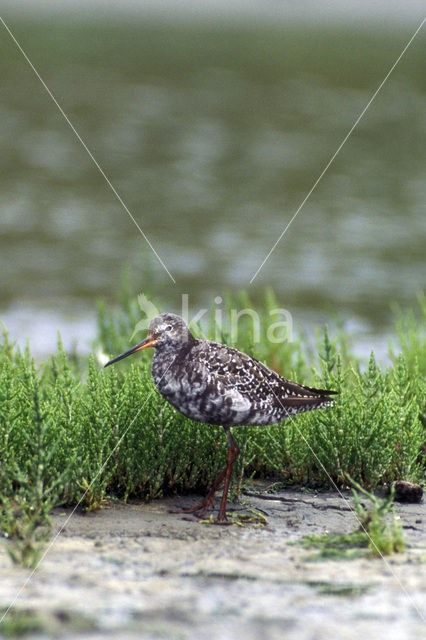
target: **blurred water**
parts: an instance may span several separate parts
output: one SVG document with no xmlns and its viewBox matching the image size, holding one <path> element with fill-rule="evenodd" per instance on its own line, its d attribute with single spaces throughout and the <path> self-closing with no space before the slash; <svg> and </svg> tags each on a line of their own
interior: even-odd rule
<svg viewBox="0 0 426 640">
<path fill-rule="evenodd" d="M 152 279 L 143 267 L 151 251 L 4 30 L 0 34 L 0 158 L 1 274 L 0 317 L 15 335 L 30 336 L 35 350 L 49 350 L 59 328 L 86 343 L 93 326 L 94 300 L 102 295 L 112 299 L 126 265 L 131 264 L 138 290 L 153 289 L 177 311 L 181 293 L 189 293 L 193 308 L 228 290 L 245 288 L 259 301 L 265 286 L 271 284 L 297 324 L 321 322 L 332 309 L 370 336 L 372 348 L 386 337 L 391 323 L 390 304 L 414 305 L 415 292 L 424 286 L 425 196 L 425 127 L 424 34 L 419 35 L 252 285 L 248 283 L 411 35 L 406 26 L 360 27 L 299 25 L 259 26 L 140 21 L 109 23 L 64 22 L 57 18 L 41 22 L 16 19 L 10 25 L 27 53 L 177 281 L 175 287 L 154 257 Z"/>
</svg>

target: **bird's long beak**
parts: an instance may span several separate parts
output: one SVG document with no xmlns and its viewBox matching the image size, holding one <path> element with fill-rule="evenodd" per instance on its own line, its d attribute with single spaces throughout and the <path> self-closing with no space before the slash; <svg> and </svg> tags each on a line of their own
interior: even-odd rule
<svg viewBox="0 0 426 640">
<path fill-rule="evenodd" d="M 156 340 L 148 336 L 144 341 L 122 354 L 108 362 L 105 366 L 106 367 L 130 355 L 135 352 L 150 346 L 155 346 Z"/>
</svg>

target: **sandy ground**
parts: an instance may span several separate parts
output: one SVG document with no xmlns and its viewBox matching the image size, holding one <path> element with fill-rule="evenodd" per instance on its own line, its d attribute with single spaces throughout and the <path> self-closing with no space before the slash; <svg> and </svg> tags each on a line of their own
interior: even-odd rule
<svg viewBox="0 0 426 640">
<path fill-rule="evenodd" d="M 347 502 L 332 493 L 310 494 L 286 490 L 275 494 L 266 493 L 266 484 L 259 483 L 252 486 L 245 505 L 229 504 L 229 511 L 238 512 L 253 506 L 267 515 L 267 527 L 205 525 L 181 514 L 170 513 L 170 509 L 194 503 L 195 497 L 166 499 L 153 502 L 109 506 L 95 513 L 77 513 L 66 523 L 70 511 L 58 510 L 54 516 L 55 531 L 65 526 L 34 574 L 12 566 L 4 548 L 0 546 L 0 609 L 14 603 L 8 615 L 13 617 L 19 609 L 38 617 L 42 631 L 30 633 L 27 637 L 111 638 L 122 640 L 141 638 L 192 639 L 275 639 L 319 640 L 337 637 L 341 640 L 364 637 L 391 640 L 426 639 L 426 503 L 396 506 L 408 545 L 407 552 L 386 559 L 311 560 L 312 551 L 288 544 L 307 534 L 354 530 L 356 522 Z"/>
</svg>

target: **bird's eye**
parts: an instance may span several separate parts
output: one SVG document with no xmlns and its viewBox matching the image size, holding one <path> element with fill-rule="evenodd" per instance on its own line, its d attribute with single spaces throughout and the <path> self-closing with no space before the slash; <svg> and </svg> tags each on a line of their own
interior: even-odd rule
<svg viewBox="0 0 426 640">
<path fill-rule="evenodd" d="M 167 325 L 164 330 L 166 331 L 170 331 L 172 330 L 172 326 L 171 325 Z"/>
</svg>

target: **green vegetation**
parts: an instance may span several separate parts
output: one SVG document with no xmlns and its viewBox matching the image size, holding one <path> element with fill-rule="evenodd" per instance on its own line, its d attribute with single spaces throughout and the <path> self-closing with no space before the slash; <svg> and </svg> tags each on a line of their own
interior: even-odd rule
<svg viewBox="0 0 426 640">
<path fill-rule="evenodd" d="M 352 598 L 361 596 L 367 593 L 371 589 L 371 585 L 361 585 L 350 583 L 341 583 L 335 584 L 323 581 L 308 581 L 307 585 L 316 589 L 319 594 L 323 595 L 349 597 Z"/>
<path fill-rule="evenodd" d="M 200 524 L 208 524 L 214 525 L 218 524 L 223 525 L 236 525 L 242 527 L 249 526 L 252 528 L 261 528 L 268 525 L 268 521 L 265 515 L 256 509 L 251 508 L 247 508 L 245 513 L 237 513 L 235 512 L 227 513 L 228 520 L 224 523 L 223 522 L 217 523 L 213 514 L 210 514 L 209 518 L 204 520 L 200 520 Z"/>
<path fill-rule="evenodd" d="M 359 522 L 359 527 L 349 534 L 328 534 L 321 536 L 311 535 L 302 539 L 301 544 L 307 548 L 316 548 L 320 550 L 317 554 L 310 559 L 337 558 L 351 559 L 365 555 L 367 548 L 371 555 L 379 557 L 404 551 L 405 544 L 401 525 L 396 521 L 392 506 L 394 495 L 393 488 L 386 498 L 379 499 L 352 480 L 350 480 L 357 490 L 352 489 L 354 501 L 354 511 Z M 368 510 L 361 504 L 361 496 L 365 498 L 372 504 Z"/>
<path fill-rule="evenodd" d="M 33 611 L 29 610 L 22 610 L 14 609 L 7 612 L 7 615 L 0 624 L 0 631 L 5 638 L 15 638 L 24 636 L 31 633 L 41 632 L 45 629 L 42 621 L 39 615 Z M 0 617 L 4 616 L 4 611 L 0 610 Z"/>
<path fill-rule="evenodd" d="M 31 608 L 21 608 L 17 606 L 9 609 L 0 609 L 0 636 L 3 638 L 20 638 L 25 636 L 50 638 L 60 636 L 67 632 L 71 637 L 73 633 L 91 632 L 96 631 L 96 624 L 90 619 L 79 613 L 62 609 L 50 610 L 42 610 Z"/>
<path fill-rule="evenodd" d="M 76 356 L 67 357 L 59 340 L 58 353 L 37 369 L 28 350 L 23 353 L 10 343 L 5 329 L 0 347 L 0 525 L 13 561 L 34 567 L 50 527 L 49 512 L 55 504 L 79 504 L 86 509 L 97 509 L 109 495 L 124 498 L 142 496 L 151 499 L 173 492 L 205 491 L 225 464 L 226 447 L 225 434 L 221 427 L 207 426 L 186 419 L 165 402 L 155 388 L 150 373 L 150 357 L 145 351 L 105 371 L 92 354 L 86 369 Z M 347 473 L 368 490 L 397 479 L 420 481 L 424 480 L 425 392 L 426 349 L 421 331 L 422 325 L 412 313 L 398 316 L 399 343 L 390 348 L 393 365 L 384 370 L 377 364 L 373 352 L 366 368 L 352 354 L 349 335 L 337 328 L 332 338 L 326 327 L 315 351 L 304 337 L 279 345 L 269 343 L 266 336 L 270 310 L 279 306 L 271 293 L 266 294 L 260 343 L 251 344 L 251 332 L 240 327 L 237 347 L 261 359 L 288 377 L 315 386 L 339 390 L 335 408 L 308 413 L 269 428 L 241 428 L 234 430 L 242 452 L 235 469 L 239 483 L 246 474 L 265 476 L 278 471 L 286 481 L 313 486 L 347 486 Z M 128 340 L 141 316 L 135 297 L 125 292 L 117 313 L 100 306 L 97 349 L 113 356 L 128 348 Z M 251 306 L 243 294 L 227 303 L 238 309 Z M 229 332 L 223 327 L 221 341 L 230 342 Z M 421 308 L 426 318 L 426 305 L 421 298 Z"/>
</svg>

